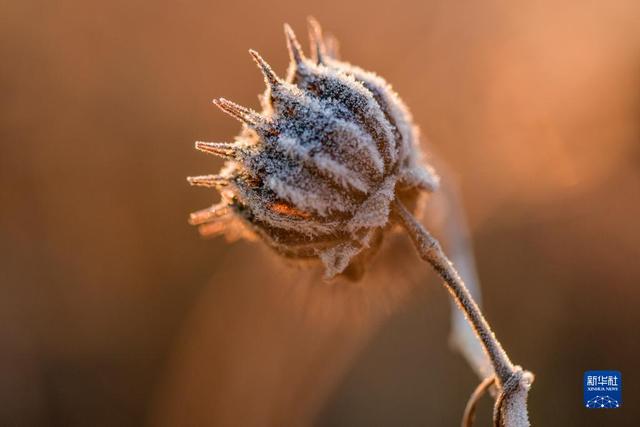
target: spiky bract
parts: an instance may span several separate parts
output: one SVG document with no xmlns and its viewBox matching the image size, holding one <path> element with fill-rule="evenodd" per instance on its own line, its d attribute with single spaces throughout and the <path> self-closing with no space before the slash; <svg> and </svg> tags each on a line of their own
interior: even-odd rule
<svg viewBox="0 0 640 427">
<path fill-rule="evenodd" d="M 257 112 L 224 99 L 213 101 L 219 108 L 242 123 L 242 130 L 233 143 L 196 143 L 197 149 L 225 158 L 227 162 L 220 174 L 188 178 L 191 184 L 220 189 L 222 201 L 208 209 L 191 214 L 191 222 L 205 235 L 241 230 L 257 235 L 280 254 L 297 259 L 322 260 L 328 278 L 341 273 L 355 279 L 362 275 L 364 261 L 376 251 L 389 220 L 390 204 L 395 197 L 414 198 L 420 189 L 431 193 L 437 186 L 438 178 L 432 169 L 421 161 L 417 132 L 409 112 L 397 95 L 382 78 L 337 59 L 337 45 L 333 39 L 323 37 L 319 25 L 310 19 L 311 59 L 305 56 L 292 30 L 285 24 L 285 32 L 291 61 L 286 79 L 279 78 L 256 51 L 250 53 L 264 75 L 267 88 L 261 99 L 262 112 Z"/>
</svg>

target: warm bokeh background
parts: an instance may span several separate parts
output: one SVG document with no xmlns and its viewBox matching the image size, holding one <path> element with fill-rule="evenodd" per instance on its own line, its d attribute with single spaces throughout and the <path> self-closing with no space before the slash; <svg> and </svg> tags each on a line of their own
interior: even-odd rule
<svg viewBox="0 0 640 427">
<path fill-rule="evenodd" d="M 640 3 L 633 0 L 589 2 L 575 0 L 454 2 L 425 0 L 401 1 L 135 1 L 25 0 L 0 3 L 1 104 L 0 127 L 0 426 L 153 426 L 254 425 L 387 426 L 456 425 L 476 379 L 461 357 L 447 348 L 448 298 L 426 266 L 420 264 L 402 239 L 393 239 L 376 259 L 370 275 L 357 288 L 312 284 L 308 274 L 286 268 L 258 245 L 201 240 L 186 222 L 187 213 L 214 202 L 213 193 L 187 187 L 185 175 L 214 172 L 221 163 L 192 149 L 193 140 L 228 140 L 239 126 L 209 103 L 213 97 L 224 96 L 253 107 L 263 82 L 246 51 L 255 47 L 281 72 L 287 63 L 281 24 L 289 21 L 305 40 L 304 18 L 311 13 L 342 41 L 342 56 L 387 78 L 408 103 L 434 151 L 446 161 L 460 185 L 472 231 L 488 317 L 513 358 L 538 375 L 530 400 L 533 423 L 543 426 L 637 426 L 640 391 L 640 55 Z M 624 375 L 624 408 L 614 412 L 589 412 L 582 408 L 581 381 L 585 369 L 619 369 Z M 489 426 L 489 399 L 480 411 L 478 426 Z"/>
</svg>

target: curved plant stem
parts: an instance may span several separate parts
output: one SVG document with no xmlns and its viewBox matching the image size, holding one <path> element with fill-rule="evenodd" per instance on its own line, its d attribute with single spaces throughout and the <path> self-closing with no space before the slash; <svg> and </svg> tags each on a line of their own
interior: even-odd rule
<svg viewBox="0 0 640 427">
<path fill-rule="evenodd" d="M 486 378 L 479 384 L 470 397 L 465 408 L 465 409 L 461 425 L 463 427 L 472 427 L 473 423 L 475 419 L 475 411 L 477 403 L 479 400 L 491 386 L 495 381 L 495 376 L 492 375 Z"/>
<path fill-rule="evenodd" d="M 442 238 L 441 243 L 450 260 L 454 264 L 466 287 L 478 305 L 482 309 L 481 285 L 475 264 L 475 257 L 470 237 L 464 208 L 454 174 L 450 171 L 446 163 L 432 154 L 430 159 L 435 166 L 441 177 L 439 190 L 429 197 L 429 201 L 425 206 L 426 212 L 421 212 L 420 217 L 416 217 L 417 221 L 425 220 L 424 227 L 428 229 L 440 230 Z M 481 380 L 494 375 L 494 371 L 489 360 L 466 317 L 463 311 L 459 310 L 455 301 L 451 298 L 451 329 L 449 339 L 450 345 L 464 357 Z M 494 398 L 497 393 L 497 387 L 492 387 L 489 391 Z"/>
<path fill-rule="evenodd" d="M 429 263 L 443 279 L 447 288 L 460 308 L 464 313 L 473 328 L 492 364 L 496 377 L 496 383 L 501 388 L 494 410 L 494 422 L 496 426 L 529 426 L 526 408 L 526 396 L 530 384 L 533 380 L 532 374 L 523 371 L 520 367 L 514 366 L 472 297 L 458 273 L 443 251 L 439 243 L 413 216 L 400 201 L 396 199 L 393 205 L 393 211 L 399 221 L 411 238 L 421 258 Z M 504 414 L 505 407 L 513 408 L 514 414 Z"/>
<path fill-rule="evenodd" d="M 439 243 L 407 210 L 400 202 L 396 201 L 394 208 L 404 228 L 408 232 L 418 251 L 421 258 L 430 263 L 439 275 L 443 278 L 448 289 L 460 307 L 467 316 L 491 361 L 500 384 L 508 380 L 514 370 L 514 366 L 494 334 L 457 272 L 442 250 Z"/>
</svg>

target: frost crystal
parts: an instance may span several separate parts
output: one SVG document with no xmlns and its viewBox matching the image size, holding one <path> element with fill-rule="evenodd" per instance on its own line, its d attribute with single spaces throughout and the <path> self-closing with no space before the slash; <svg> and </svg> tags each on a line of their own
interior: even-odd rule
<svg viewBox="0 0 640 427">
<path fill-rule="evenodd" d="M 327 279 L 341 273 L 356 280 L 363 274 L 365 261 L 375 252 L 381 241 L 383 231 L 389 222 L 390 203 L 396 196 L 412 202 L 421 190 L 431 192 L 438 186 L 438 178 L 432 168 L 421 161 L 417 131 L 407 108 L 387 83 L 378 76 L 338 60 L 335 40 L 323 37 L 319 25 L 310 19 L 310 31 L 312 58 L 305 57 L 293 31 L 285 24 L 285 32 L 291 61 L 286 79 L 280 79 L 257 52 L 249 51 L 264 76 L 267 88 L 261 99 L 262 112 L 257 112 L 221 98 L 213 102 L 222 110 L 242 123 L 242 130 L 233 143 L 196 142 L 196 149 L 228 159 L 220 174 L 188 178 L 191 184 L 217 188 L 223 197 L 220 203 L 191 215 L 190 223 L 200 226 L 200 234 L 257 235 L 280 254 L 295 259 L 321 260 L 324 265 Z"/>
</svg>

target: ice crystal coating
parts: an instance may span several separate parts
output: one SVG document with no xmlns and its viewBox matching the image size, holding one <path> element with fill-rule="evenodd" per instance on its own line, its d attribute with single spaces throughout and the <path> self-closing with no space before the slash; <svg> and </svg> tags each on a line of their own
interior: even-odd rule
<svg viewBox="0 0 640 427">
<path fill-rule="evenodd" d="M 219 174 L 187 178 L 191 184 L 219 189 L 222 199 L 220 203 L 191 215 L 190 222 L 199 226 L 202 235 L 258 236 L 281 255 L 295 259 L 320 260 L 324 265 L 327 279 L 341 273 L 356 280 L 363 274 L 365 261 L 374 254 L 382 239 L 383 230 L 389 223 L 390 203 L 396 196 L 412 202 L 420 191 L 433 192 L 439 183 L 433 168 L 422 162 L 417 130 L 407 108 L 387 83 L 378 76 L 337 59 L 337 44 L 333 38 L 323 36 L 316 20 L 310 19 L 311 59 L 305 56 L 291 28 L 285 24 L 285 34 L 291 62 L 285 79 L 278 77 L 266 61 L 255 51 L 249 51 L 264 76 L 267 89 L 261 97 L 261 113 L 221 98 L 213 101 L 220 109 L 242 123 L 242 130 L 233 143 L 197 142 L 196 149 L 225 158 L 227 162 Z"/>
</svg>

